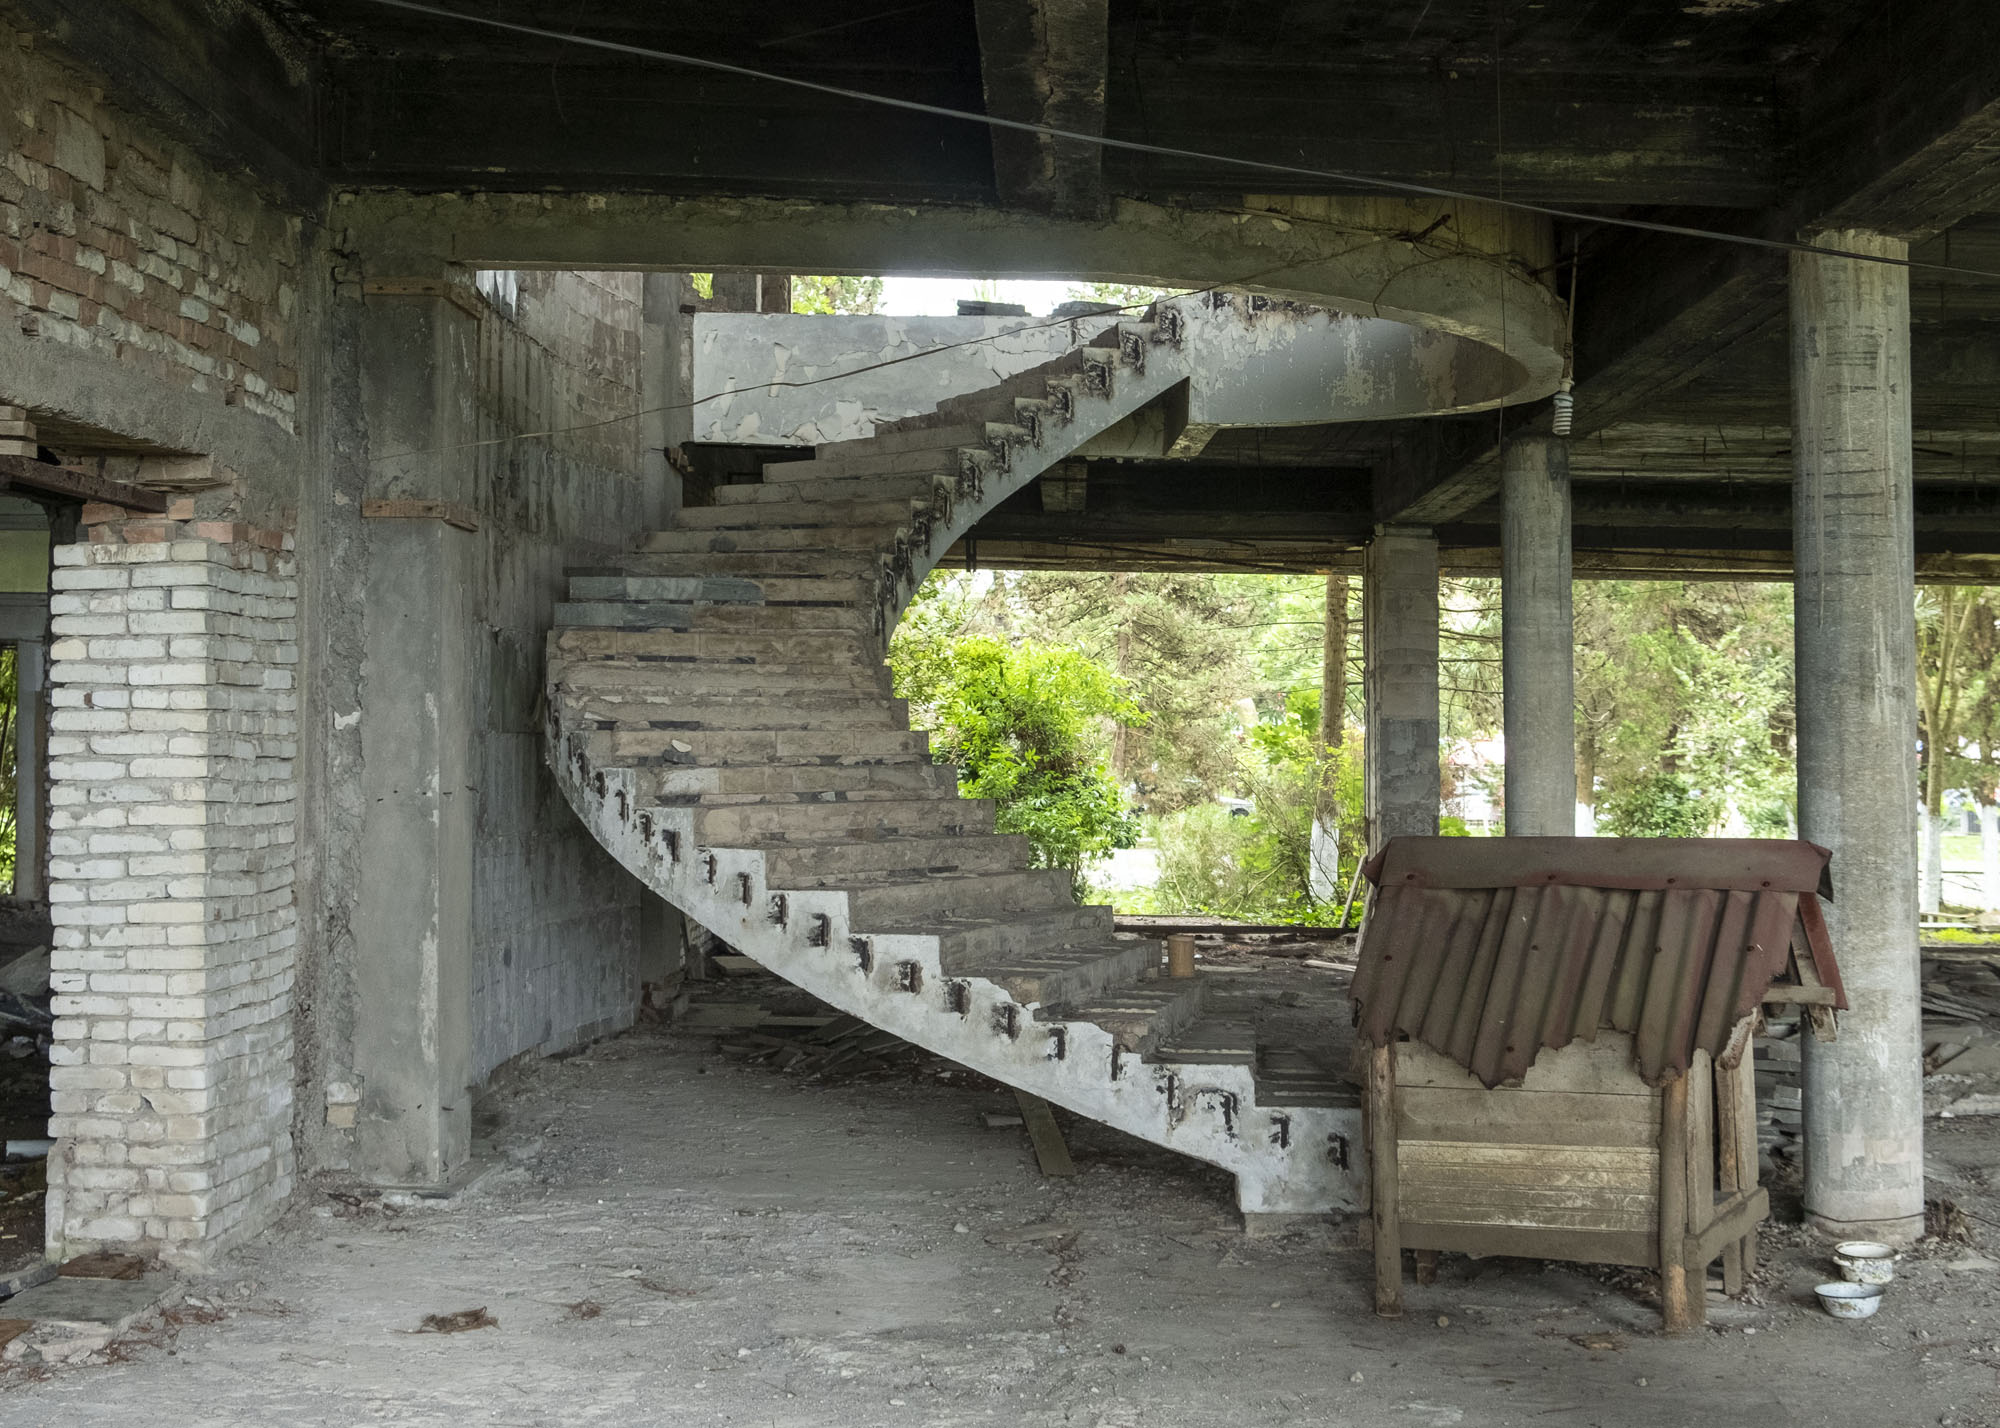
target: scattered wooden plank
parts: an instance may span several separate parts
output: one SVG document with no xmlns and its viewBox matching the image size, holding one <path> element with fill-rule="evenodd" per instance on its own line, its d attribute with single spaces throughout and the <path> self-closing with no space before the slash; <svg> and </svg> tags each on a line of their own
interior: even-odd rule
<svg viewBox="0 0 2000 1428">
<path fill-rule="evenodd" d="M 746 956 L 732 954 L 712 955 L 709 961 L 728 976 L 742 976 L 753 975 L 764 971 L 762 965 L 753 959 Z"/>
<path fill-rule="evenodd" d="M 1059 1128 L 1046 1101 L 1016 1088 L 1014 1095 L 1023 1117 L 1042 1172 L 1049 1178 L 1075 1175 L 1075 1167 Z"/>
<path fill-rule="evenodd" d="M 75 1257 L 63 1263 L 58 1270 L 61 1277 L 124 1280 L 136 1280 L 142 1277 L 146 1262 L 142 1256 L 106 1251 L 97 1251 Z"/>
</svg>

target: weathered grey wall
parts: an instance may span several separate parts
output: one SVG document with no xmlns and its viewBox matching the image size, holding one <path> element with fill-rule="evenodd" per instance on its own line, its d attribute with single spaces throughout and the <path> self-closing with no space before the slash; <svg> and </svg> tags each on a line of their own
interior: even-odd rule
<svg viewBox="0 0 2000 1428">
<path fill-rule="evenodd" d="M 631 1023 L 639 998 L 639 885 L 609 856 L 570 811 L 544 765 L 540 711 L 545 637 L 566 568 L 601 550 L 625 548 L 656 519 L 639 474 L 640 338 L 642 279 L 638 274 L 522 273 L 514 311 L 481 321 L 477 403 L 483 430 L 475 481 L 479 552 L 470 604 L 475 631 L 471 677 L 475 749 L 469 765 L 477 792 L 472 937 L 473 1075 L 479 1079 L 521 1052 L 556 1051 Z M 505 441 L 510 434 L 565 429 L 558 435 Z"/>
<path fill-rule="evenodd" d="M 927 412 L 950 397 L 982 389 L 1057 356 L 1107 326 L 1106 318 L 1051 322 L 1048 318 L 836 316 L 754 313 L 703 313 L 694 318 L 695 441 L 816 444 L 869 437 L 877 424 Z M 935 353 L 886 367 L 877 365 L 918 351 Z M 767 386 L 773 381 L 815 381 L 806 387 Z"/>
</svg>

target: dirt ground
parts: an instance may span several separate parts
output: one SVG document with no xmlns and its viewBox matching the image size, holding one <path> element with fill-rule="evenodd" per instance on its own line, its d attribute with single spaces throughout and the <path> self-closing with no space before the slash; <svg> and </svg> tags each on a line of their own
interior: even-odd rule
<svg viewBox="0 0 2000 1428">
<path fill-rule="evenodd" d="M 448 1205 L 396 1207 L 331 1186 L 309 1194 L 283 1229 L 98 1363 L 0 1373 L 0 1423 L 37 1425 L 321 1425 L 745 1424 L 767 1428 L 998 1423 L 1116 1428 L 1283 1424 L 1422 1425 L 2000 1425 L 2000 1145 L 2000 1122 L 1988 1116 L 1934 1122 L 1930 1157 L 1971 1241 L 1930 1244 L 1904 1261 L 1882 1313 L 1863 1325 L 1834 1321 L 1811 1306 L 1811 1284 L 1828 1274 L 1822 1251 L 1794 1227 L 1770 1226 L 1755 1303 L 1714 1305 L 1708 1332 L 1668 1341 L 1638 1274 L 1446 1257 L 1438 1284 L 1409 1290 L 1410 1317 L 1392 1324 L 1369 1315 L 1369 1256 L 1354 1224 L 1313 1225 L 1279 1238 L 1246 1239 L 1236 1226 L 1226 1177 L 1087 1123 L 1068 1123 L 1078 1175 L 1044 1180 L 1019 1127 L 987 1128 L 980 1112 L 1008 1106 L 994 1087 L 938 1076 L 935 1062 L 883 1078 L 814 1083 L 719 1052 L 715 1034 L 648 1026 L 565 1061 L 543 1063 L 485 1108 L 485 1177 Z M 421 1332 L 425 1317 L 478 1308 L 496 1322 L 460 1333 Z"/>
</svg>

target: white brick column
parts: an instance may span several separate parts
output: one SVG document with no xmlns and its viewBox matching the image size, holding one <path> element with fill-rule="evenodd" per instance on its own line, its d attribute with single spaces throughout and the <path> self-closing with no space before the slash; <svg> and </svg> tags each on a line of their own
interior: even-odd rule
<svg viewBox="0 0 2000 1428">
<path fill-rule="evenodd" d="M 92 544 L 57 548 L 52 586 L 50 895 L 55 929 L 51 1132 L 59 1141 L 49 1161 L 49 1250 L 60 1257 L 103 1246 L 137 1248 L 198 1268 L 220 1247 L 270 1223 L 292 1189 L 292 992 L 295 952 L 296 577 L 288 540 L 238 525 L 155 521 L 94 528 Z"/>
</svg>

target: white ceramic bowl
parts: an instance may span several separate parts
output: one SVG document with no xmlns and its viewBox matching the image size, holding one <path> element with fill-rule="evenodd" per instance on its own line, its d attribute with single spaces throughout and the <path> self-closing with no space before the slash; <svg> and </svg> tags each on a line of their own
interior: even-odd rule
<svg viewBox="0 0 2000 1428">
<path fill-rule="evenodd" d="M 1866 1285 L 1885 1285 L 1893 1281 L 1897 1252 L 1887 1244 L 1865 1241 L 1848 1241 L 1834 1246 L 1834 1259 L 1843 1279 L 1851 1283 Z"/>
<path fill-rule="evenodd" d="M 1826 1311 L 1835 1317 L 1846 1319 L 1864 1319 L 1872 1316 L 1880 1306 L 1885 1293 L 1883 1286 L 1839 1281 L 1818 1285 L 1815 1292 Z"/>
</svg>

